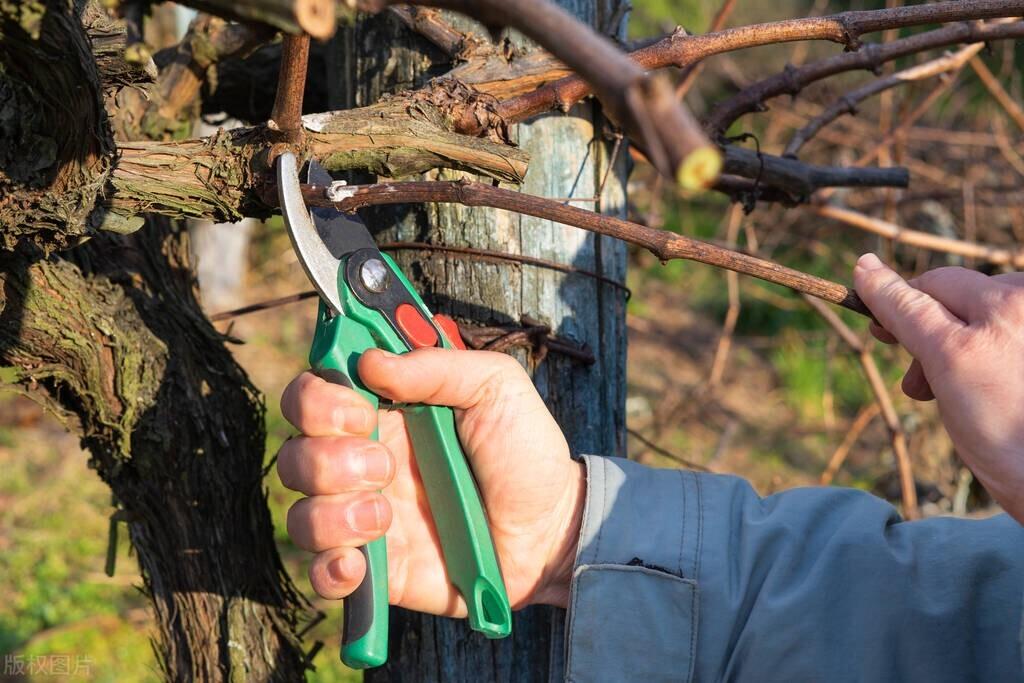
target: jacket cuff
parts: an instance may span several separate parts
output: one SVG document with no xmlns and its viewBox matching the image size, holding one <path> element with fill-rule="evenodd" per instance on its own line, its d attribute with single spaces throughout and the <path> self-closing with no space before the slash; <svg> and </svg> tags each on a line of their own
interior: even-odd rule
<svg viewBox="0 0 1024 683">
<path fill-rule="evenodd" d="M 587 495 L 566 626 L 566 680 L 571 681 L 614 680 L 692 680 L 695 656 L 699 594 L 697 586 L 702 531 L 699 480 L 685 471 L 652 469 L 618 458 L 583 456 L 588 472 Z"/>
</svg>

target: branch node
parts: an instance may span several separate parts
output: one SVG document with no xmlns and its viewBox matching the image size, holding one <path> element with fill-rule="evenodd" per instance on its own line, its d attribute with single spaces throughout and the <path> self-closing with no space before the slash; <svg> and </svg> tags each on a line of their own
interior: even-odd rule
<svg viewBox="0 0 1024 683">
<path fill-rule="evenodd" d="M 840 102 L 843 106 L 843 111 L 851 115 L 856 115 L 859 111 L 856 99 L 852 97 L 848 93 L 840 97 Z"/>
<path fill-rule="evenodd" d="M 855 52 L 862 48 L 861 36 L 860 32 L 855 23 L 850 20 L 850 16 L 844 12 L 836 16 L 837 23 L 841 26 L 841 33 L 839 42 L 842 43 L 846 52 Z"/>
<path fill-rule="evenodd" d="M 799 69 L 790 63 L 786 63 L 781 75 L 783 82 L 783 92 L 790 95 L 795 98 L 801 92 L 802 88 L 799 78 Z"/>
</svg>

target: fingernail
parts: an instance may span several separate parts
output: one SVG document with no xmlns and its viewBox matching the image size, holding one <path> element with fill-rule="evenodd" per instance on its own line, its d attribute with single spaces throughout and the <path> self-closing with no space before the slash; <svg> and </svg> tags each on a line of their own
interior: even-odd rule
<svg viewBox="0 0 1024 683">
<path fill-rule="evenodd" d="M 341 583 L 345 581 L 347 575 L 345 557 L 338 557 L 328 562 L 327 567 L 327 571 L 331 579 L 336 583 Z"/>
<path fill-rule="evenodd" d="M 361 406 L 344 406 L 336 409 L 333 416 L 334 424 L 344 432 L 361 434 L 366 432 L 370 425 L 372 418 L 372 414 L 368 408 Z"/>
<path fill-rule="evenodd" d="M 856 265 L 861 269 L 870 271 L 879 269 L 884 267 L 884 265 L 874 253 L 866 253 L 859 258 Z"/>
<path fill-rule="evenodd" d="M 361 479 L 365 482 L 373 484 L 386 481 L 390 473 L 390 458 L 385 448 L 379 444 L 375 443 L 365 448 L 360 455 L 362 468 Z"/>
<path fill-rule="evenodd" d="M 371 532 L 378 531 L 382 525 L 383 513 L 379 500 L 375 498 L 359 502 L 349 507 L 347 514 L 347 520 L 351 529 L 360 532 Z"/>
<path fill-rule="evenodd" d="M 386 357 L 390 358 L 397 357 L 397 354 L 394 353 L 383 349 L 378 349 L 379 352 Z"/>
<path fill-rule="evenodd" d="M 333 581 L 337 583 L 343 583 L 351 579 L 359 571 L 357 558 L 353 555 L 344 555 L 330 561 L 327 565 L 327 570 L 328 574 Z"/>
</svg>

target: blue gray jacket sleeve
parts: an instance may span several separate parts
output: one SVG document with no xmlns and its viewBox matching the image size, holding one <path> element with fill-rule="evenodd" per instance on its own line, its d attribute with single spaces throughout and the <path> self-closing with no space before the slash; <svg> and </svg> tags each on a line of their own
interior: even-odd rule
<svg viewBox="0 0 1024 683">
<path fill-rule="evenodd" d="M 620 459 L 587 456 L 588 494 L 567 622 L 567 679 L 571 681 L 756 681 L 1022 681 L 1022 614 L 1024 602 L 1024 529 L 1005 515 L 983 520 L 940 518 L 905 523 L 888 503 L 862 492 L 836 488 L 804 488 L 760 498 L 744 480 L 735 477 L 653 469 Z"/>
</svg>

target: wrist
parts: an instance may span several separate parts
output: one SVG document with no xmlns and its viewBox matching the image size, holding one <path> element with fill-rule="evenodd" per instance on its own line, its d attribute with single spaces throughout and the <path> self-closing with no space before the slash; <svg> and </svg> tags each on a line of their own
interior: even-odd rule
<svg viewBox="0 0 1024 683">
<path fill-rule="evenodd" d="M 581 462 L 571 461 L 570 470 L 571 474 L 566 497 L 558 515 L 561 521 L 542 579 L 530 602 L 534 604 L 544 604 L 567 608 L 580 537 L 587 487 L 586 466 Z"/>
</svg>

